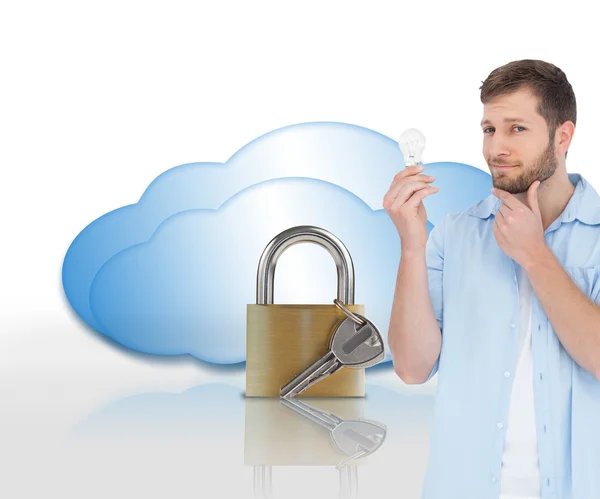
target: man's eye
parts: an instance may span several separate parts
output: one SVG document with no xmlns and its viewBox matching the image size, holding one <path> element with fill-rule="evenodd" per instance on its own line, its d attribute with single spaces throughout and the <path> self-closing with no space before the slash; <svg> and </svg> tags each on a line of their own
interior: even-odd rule
<svg viewBox="0 0 600 499">
<path fill-rule="evenodd" d="M 487 127 L 489 128 L 485 128 L 483 131 L 483 133 L 492 133 L 487 131 L 492 130 L 493 130 L 493 127 Z"/>
<path fill-rule="evenodd" d="M 522 131 L 526 130 L 526 128 L 521 126 L 515 126 L 514 129 L 522 129 L 518 131 Z"/>
</svg>

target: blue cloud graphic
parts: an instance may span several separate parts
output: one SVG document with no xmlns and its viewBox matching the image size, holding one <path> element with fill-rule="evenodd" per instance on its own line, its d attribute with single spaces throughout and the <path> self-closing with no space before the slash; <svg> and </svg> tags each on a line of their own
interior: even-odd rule
<svg viewBox="0 0 600 499">
<path fill-rule="evenodd" d="M 86 323 L 99 332 L 104 332 L 92 313 L 89 302 L 90 287 L 97 272 L 108 259 L 124 249 L 148 240 L 160 224 L 171 215 L 190 209 L 216 209 L 238 192 L 252 185 L 276 178 L 301 177 L 314 178 L 338 185 L 352 192 L 373 209 L 382 209 L 382 199 L 394 176 L 403 166 L 403 158 L 395 140 L 363 127 L 341 123 L 324 122 L 292 125 L 268 133 L 254 140 L 242 148 L 225 163 L 194 163 L 177 166 L 163 173 L 152 182 L 137 203 L 123 207 L 103 215 L 83 229 L 70 245 L 64 259 L 62 273 L 63 286 L 67 299 L 74 310 Z M 429 218 L 434 225 L 446 212 L 465 208 L 489 192 L 487 186 L 491 187 L 490 175 L 478 169 L 457 163 L 433 163 L 426 166 L 426 170 L 439 175 L 437 185 L 442 186 L 458 176 L 473 190 L 465 188 L 460 194 L 440 192 L 426 200 Z"/>
<path fill-rule="evenodd" d="M 364 304 L 368 315 L 386 338 L 400 252 L 399 236 L 385 210 L 373 210 L 353 194 L 333 184 L 313 179 L 292 178 L 270 180 L 250 187 L 235 195 L 217 210 L 190 210 L 173 215 L 162 223 L 148 242 L 132 246 L 112 257 L 97 273 L 90 290 L 90 303 L 95 319 L 105 334 L 127 347 L 153 354 L 172 355 L 188 353 L 204 361 L 221 364 L 237 363 L 245 361 L 246 305 L 256 301 L 256 271 L 260 255 L 272 237 L 293 225 L 315 225 L 327 229 L 342 240 L 352 256 L 356 277 L 355 302 Z M 333 259 L 322 250 L 326 257 L 316 260 L 312 254 L 296 262 L 293 278 L 281 278 L 281 271 L 276 272 L 275 301 L 283 303 L 333 303 L 336 273 Z M 456 196 L 465 191 L 465 182 L 457 175 L 446 184 Z"/>
<path fill-rule="evenodd" d="M 253 140 L 225 163 L 195 163 L 172 168 L 155 179 L 137 203 L 106 214 L 87 226 L 72 243 L 63 262 L 63 287 L 73 309 L 92 328 L 126 346 L 144 352 L 165 355 L 189 353 L 202 360 L 217 363 L 236 363 L 245 360 L 245 304 L 255 302 L 256 267 L 263 248 L 280 231 L 295 225 L 316 225 L 330 230 L 346 244 L 354 260 L 356 275 L 356 303 L 365 303 L 367 314 L 386 334 L 399 256 L 399 236 L 380 204 L 394 175 L 402 168 L 403 160 L 396 141 L 367 129 L 341 123 L 309 123 L 282 128 Z M 428 230 L 449 211 L 461 211 L 490 193 L 491 177 L 479 169 L 459 163 L 443 162 L 426 164 L 424 172 L 435 176 L 440 192 L 424 200 L 429 219 Z M 327 254 L 319 263 L 307 259 L 301 267 L 316 268 L 315 303 L 331 303 L 336 285 L 334 263 Z M 289 289 L 277 282 L 276 300 L 291 303 L 310 293 L 304 293 L 306 286 Z M 296 277 L 300 281 L 305 272 L 303 268 Z"/>
</svg>

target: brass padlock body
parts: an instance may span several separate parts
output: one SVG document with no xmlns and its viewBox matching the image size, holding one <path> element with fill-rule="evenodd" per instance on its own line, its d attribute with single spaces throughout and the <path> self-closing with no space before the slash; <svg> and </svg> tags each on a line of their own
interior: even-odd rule
<svg viewBox="0 0 600 499">
<path fill-rule="evenodd" d="M 279 397 L 281 388 L 296 376 L 328 351 L 331 336 L 336 325 L 346 317 L 335 305 L 317 304 L 313 305 L 301 304 L 248 304 L 247 311 L 246 396 Z M 365 395 L 365 369 L 342 368 L 309 388 L 299 395 L 308 397 L 351 396 L 361 397 Z M 364 305 L 345 305 L 350 311 L 364 315 Z"/>
</svg>

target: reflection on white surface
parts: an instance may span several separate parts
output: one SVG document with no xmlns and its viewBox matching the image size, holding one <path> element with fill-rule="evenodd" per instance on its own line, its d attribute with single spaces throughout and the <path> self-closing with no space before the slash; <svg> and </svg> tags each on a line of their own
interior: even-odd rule
<svg viewBox="0 0 600 499">
<path fill-rule="evenodd" d="M 385 441 L 386 429 L 384 423 L 368 420 L 362 417 L 365 406 L 365 398 L 326 398 L 292 399 L 247 399 L 245 417 L 245 464 L 254 466 L 254 497 L 266 498 L 273 497 L 272 466 L 304 465 L 334 466 L 337 471 L 339 486 L 338 497 L 346 499 L 358 497 L 357 463 L 363 464 L 365 456 L 377 451 Z M 331 410 L 344 414 L 345 418 L 335 414 Z"/>
<path fill-rule="evenodd" d="M 119 376 L 114 374 L 74 376 L 69 373 L 46 375 L 39 369 L 30 374 L 2 371 L 0 390 L 2 409 L 0 416 L 0 465 L 4 471 L 0 484 L 0 497 L 15 498 L 48 496 L 65 498 L 174 497 L 269 497 L 386 497 L 419 498 L 428 452 L 429 422 L 433 405 L 433 393 L 398 385 L 398 390 L 367 382 L 367 396 L 363 398 L 302 398 L 303 402 L 331 417 L 346 420 L 367 420 L 385 429 L 385 438 L 362 441 L 363 448 L 375 451 L 344 463 L 349 451 L 336 444 L 329 429 L 297 413 L 274 399 L 244 398 L 244 376 L 217 383 L 206 382 L 178 392 L 155 380 L 156 388 L 111 400 L 102 395 L 109 386 L 118 386 Z"/>
<path fill-rule="evenodd" d="M 199 385 L 180 394 L 164 393 L 150 393 L 132 396 L 108 405 L 81 421 L 72 431 L 72 438 L 81 446 L 116 450 L 120 456 L 124 452 L 139 453 L 148 460 L 154 449 L 163 453 L 168 449 L 174 449 L 167 461 L 180 463 L 185 468 L 190 460 L 196 464 L 194 476 L 201 478 L 208 490 L 246 497 L 303 497 L 322 494 L 331 497 L 373 497 L 373 493 L 389 491 L 390 485 L 404 493 L 403 497 L 417 497 L 424 470 L 428 441 L 428 420 L 432 405 L 432 396 L 406 395 L 375 385 L 367 385 L 367 398 L 304 398 L 300 401 L 323 418 L 342 421 L 367 421 L 380 431 L 376 451 L 345 463 L 349 455 L 333 439 L 331 430 L 281 403 L 280 398 L 245 398 L 242 389 L 228 384 L 217 383 Z M 158 463 L 161 458 L 155 453 L 153 460 Z M 402 475 L 406 483 L 398 480 Z"/>
</svg>

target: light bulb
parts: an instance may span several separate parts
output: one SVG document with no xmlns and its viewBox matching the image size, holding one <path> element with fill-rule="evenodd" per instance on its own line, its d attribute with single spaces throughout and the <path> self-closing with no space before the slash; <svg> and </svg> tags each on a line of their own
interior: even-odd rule
<svg viewBox="0 0 600 499">
<path fill-rule="evenodd" d="M 424 135 L 417 129 L 412 128 L 404 131 L 400 137 L 398 143 L 404 159 L 405 167 L 417 165 L 421 160 L 422 154 L 426 143 Z"/>
</svg>

